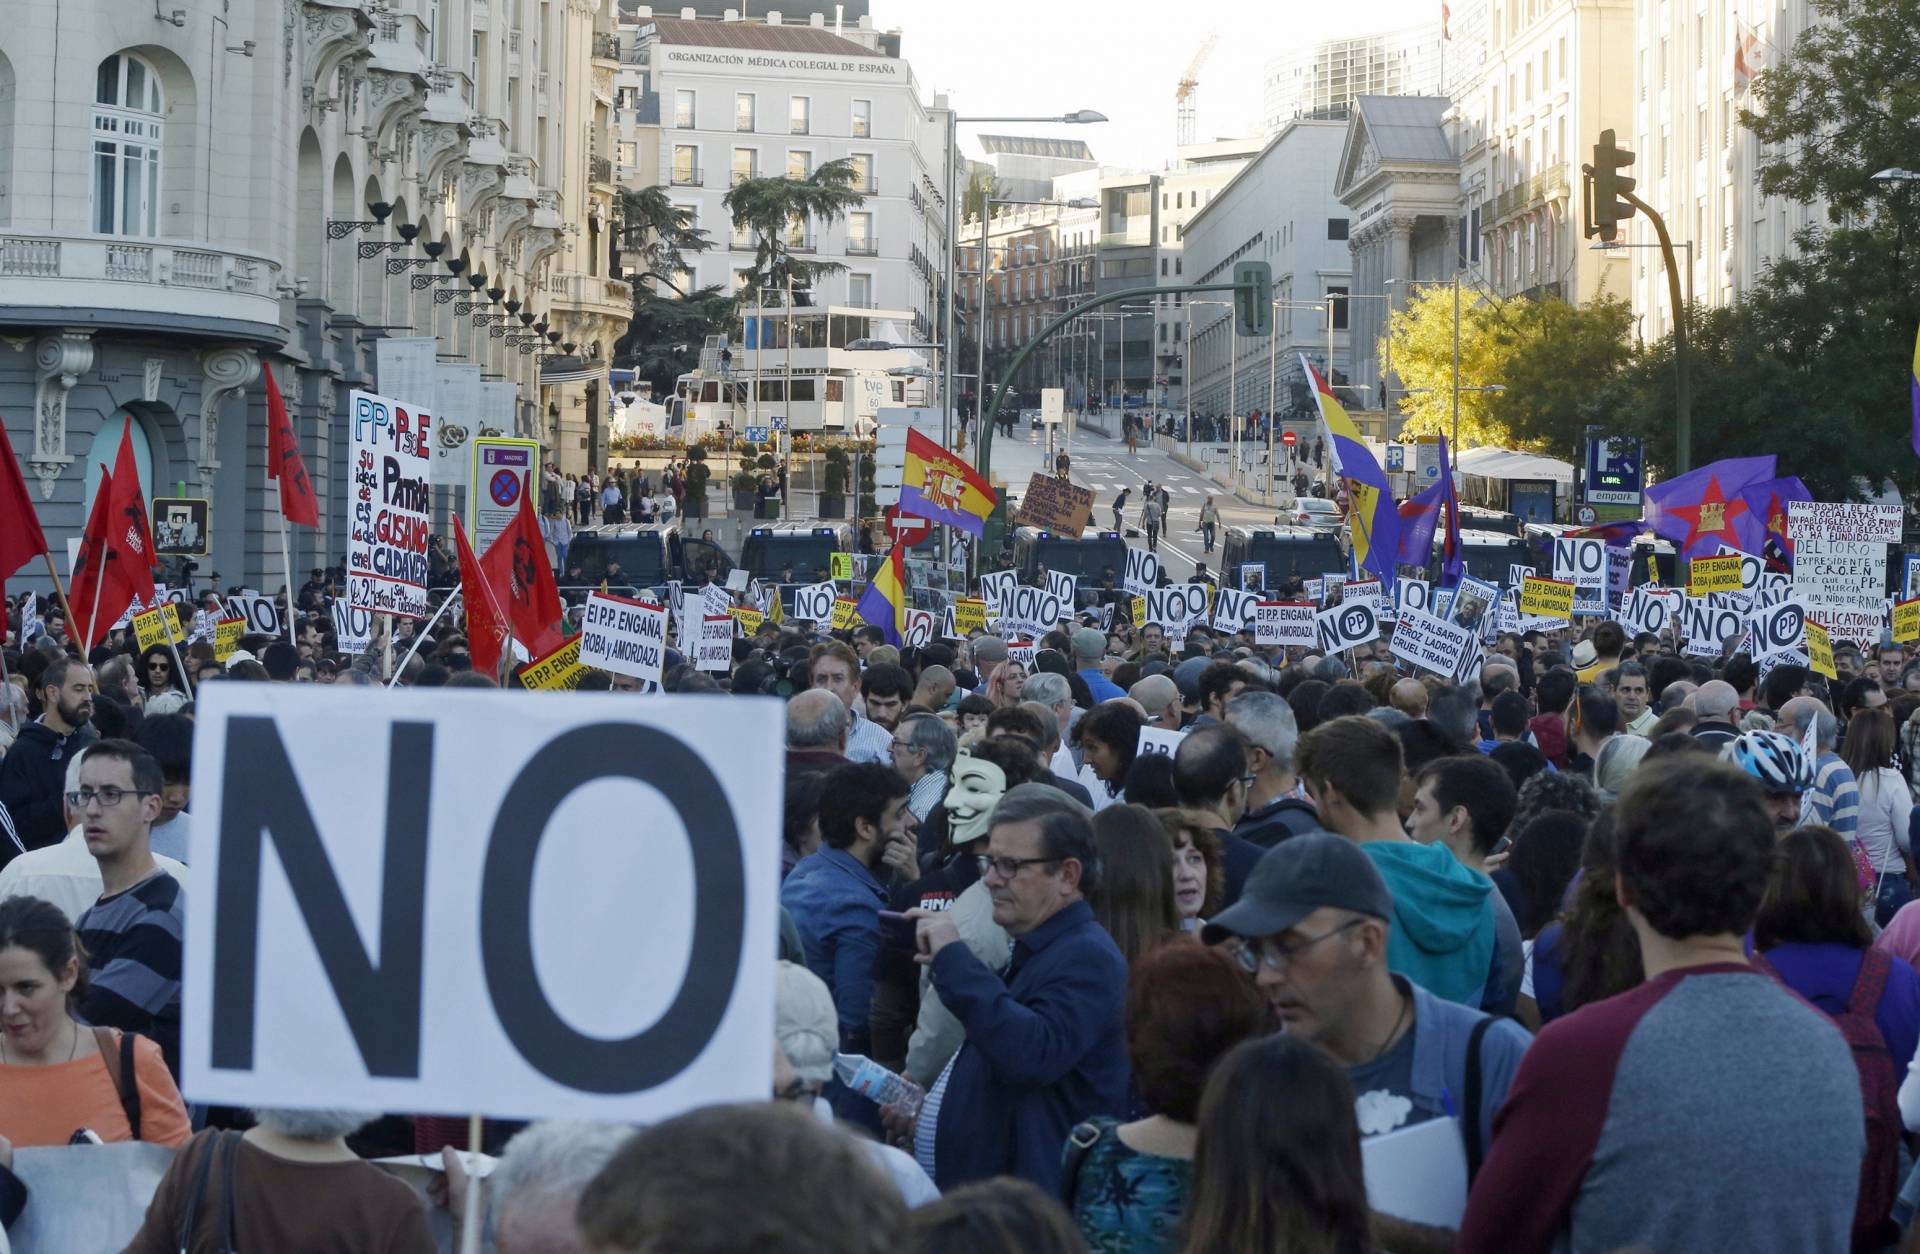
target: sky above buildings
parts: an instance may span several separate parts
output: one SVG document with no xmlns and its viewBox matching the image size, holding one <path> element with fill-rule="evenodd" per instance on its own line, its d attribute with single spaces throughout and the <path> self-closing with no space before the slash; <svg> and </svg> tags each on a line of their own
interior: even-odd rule
<svg viewBox="0 0 1920 1254">
<path fill-rule="evenodd" d="M 1158 169 L 1172 158 L 1176 120 L 1175 89 L 1191 57 L 1211 30 L 1220 39 L 1200 72 L 1196 135 L 1201 140 L 1258 134 L 1262 99 L 1262 68 L 1268 60 L 1323 39 L 1391 30 L 1439 17 L 1440 0 L 1282 0 L 1182 0 L 1150 4 L 1140 0 L 872 0 L 875 26 L 903 29 L 903 49 L 926 96 L 949 91 L 962 116 L 1039 115 L 1089 108 L 1106 114 L 1112 121 L 1092 126 L 962 128 L 962 149 L 977 154 L 966 137 L 987 128 L 1085 139 L 1103 164 Z"/>
</svg>

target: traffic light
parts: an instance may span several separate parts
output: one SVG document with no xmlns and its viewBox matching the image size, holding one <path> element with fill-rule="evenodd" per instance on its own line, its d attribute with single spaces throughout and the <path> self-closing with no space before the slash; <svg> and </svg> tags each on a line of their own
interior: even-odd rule
<svg viewBox="0 0 1920 1254">
<path fill-rule="evenodd" d="M 1634 206 L 1625 198 L 1635 188 L 1636 180 L 1622 172 L 1636 160 L 1634 152 L 1617 147 L 1614 129 L 1603 130 L 1595 147 L 1591 173 L 1591 224 L 1586 234 L 1598 234 L 1604 241 L 1613 242 L 1617 233 L 1617 223 L 1634 215 Z"/>
<path fill-rule="evenodd" d="M 1244 337 L 1264 337 L 1272 332 L 1272 288 L 1270 263 L 1262 261 L 1242 261 L 1235 264 L 1233 280 L 1235 284 L 1234 299 L 1237 335 Z"/>
</svg>

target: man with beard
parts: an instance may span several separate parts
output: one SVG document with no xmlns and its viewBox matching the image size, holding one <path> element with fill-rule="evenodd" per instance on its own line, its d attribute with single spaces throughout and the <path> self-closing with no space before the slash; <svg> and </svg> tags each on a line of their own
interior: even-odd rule
<svg viewBox="0 0 1920 1254">
<path fill-rule="evenodd" d="M 81 660 L 60 657 L 42 671 L 38 693 L 44 709 L 39 719 L 21 728 L 12 748 L 0 760 L 0 803 L 11 818 L 19 843 L 0 838 L 0 866 L 20 852 L 55 844 L 67 834 L 62 801 L 67 757 L 98 738 L 89 721 L 93 712 L 95 686 L 93 670 Z"/>
</svg>

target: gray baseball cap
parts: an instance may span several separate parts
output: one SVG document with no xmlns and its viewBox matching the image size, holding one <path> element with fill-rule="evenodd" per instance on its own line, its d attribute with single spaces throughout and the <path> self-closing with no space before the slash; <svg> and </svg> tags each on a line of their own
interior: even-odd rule
<svg viewBox="0 0 1920 1254">
<path fill-rule="evenodd" d="M 1098 661 L 1106 652 L 1106 637 L 1102 632 L 1090 627 L 1081 627 L 1074 632 L 1071 638 L 1072 650 L 1076 658 L 1084 662 Z"/>
<path fill-rule="evenodd" d="M 1232 937 L 1261 938 L 1288 930 L 1319 908 L 1336 908 L 1390 920 L 1393 912 L 1393 898 L 1373 861 L 1358 845 L 1339 835 L 1314 831 L 1287 839 L 1264 854 L 1250 873 L 1238 901 L 1208 922 L 1201 933 L 1204 943 L 1215 944 Z"/>
</svg>

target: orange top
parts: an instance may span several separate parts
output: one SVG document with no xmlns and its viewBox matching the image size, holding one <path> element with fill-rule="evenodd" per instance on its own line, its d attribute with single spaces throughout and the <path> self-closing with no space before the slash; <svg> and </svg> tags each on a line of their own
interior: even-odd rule
<svg viewBox="0 0 1920 1254">
<path fill-rule="evenodd" d="M 0 1065 L 0 1134 L 17 1147 L 66 1145 L 78 1129 L 89 1128 L 107 1142 L 123 1142 L 133 1139 L 121 1100 L 102 1057 L 97 1051 L 85 1057 L 49 1066 Z M 156 1042 L 143 1036 L 135 1041 L 134 1068 L 141 1102 L 142 1141 L 167 1146 L 180 1146 L 192 1135 L 185 1106 Z"/>
</svg>

